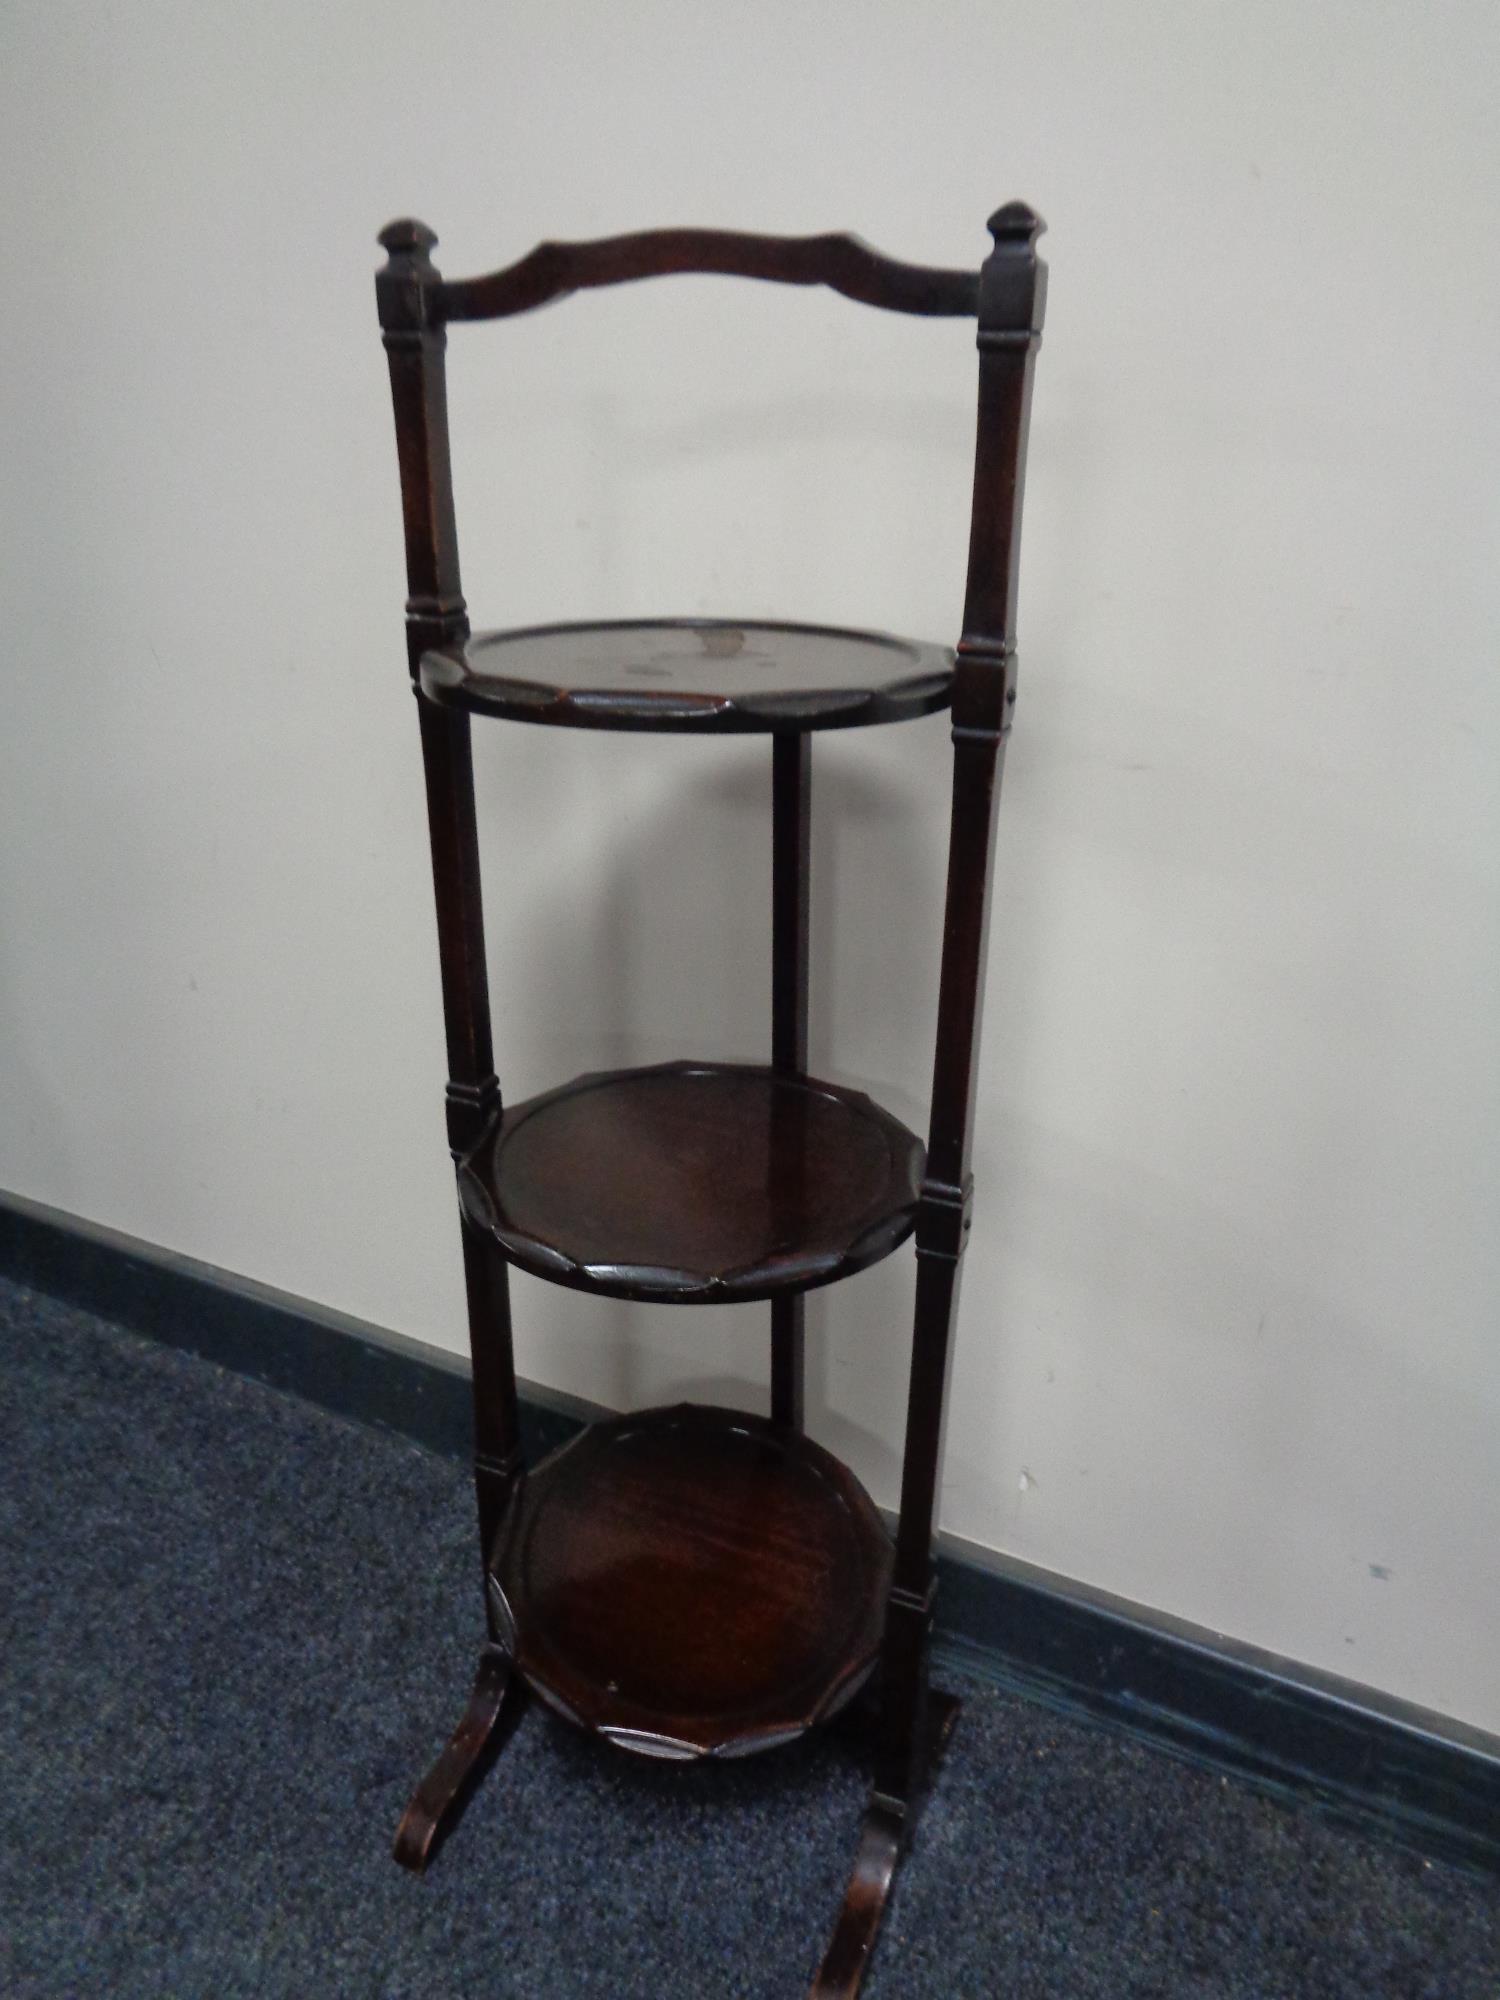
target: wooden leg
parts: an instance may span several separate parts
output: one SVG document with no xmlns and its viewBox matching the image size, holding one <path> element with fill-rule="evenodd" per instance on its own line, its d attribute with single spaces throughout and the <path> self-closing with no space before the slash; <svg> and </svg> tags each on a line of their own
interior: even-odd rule
<svg viewBox="0 0 1500 2000">
<path fill-rule="evenodd" d="M 931 1777 L 959 1710 L 956 1698 L 930 1690 L 928 1679 L 933 1597 L 931 1545 L 952 1322 L 956 1303 L 966 1203 L 952 1201 L 946 1188 L 924 1183 L 918 1222 L 918 1278 L 900 1517 L 880 1670 L 880 1705 L 874 1728 L 875 1779 L 854 1869 L 834 1933 L 811 1993 L 811 2000 L 850 2000 L 858 1993 L 882 1921 L 894 1872 L 914 1830 Z"/>
<path fill-rule="evenodd" d="M 394 1845 L 394 1859 L 415 1873 L 423 1873 L 448 1834 L 453 1830 L 475 1788 L 499 1753 L 524 1703 L 524 1689 L 513 1677 L 510 1661 L 497 1647 L 487 1646 L 481 1655 L 471 1697 L 464 1716 L 436 1762 L 420 1782 L 399 1824 Z"/>
<path fill-rule="evenodd" d="M 866 1811 L 855 1865 L 835 1930 L 810 1991 L 809 2000 L 852 2000 L 859 1990 L 877 1936 L 901 1850 L 905 1815 L 876 1795 Z"/>
<path fill-rule="evenodd" d="M 925 1786 L 940 1759 L 961 1707 L 958 1697 L 935 1690 L 928 1697 L 921 1762 L 923 1787 L 902 1801 L 875 1790 L 865 1814 L 855 1864 L 834 1932 L 809 1994 L 809 2000 L 853 2000 L 859 1992 L 879 1932 L 897 1866 L 912 1837 L 924 1798 Z"/>
</svg>

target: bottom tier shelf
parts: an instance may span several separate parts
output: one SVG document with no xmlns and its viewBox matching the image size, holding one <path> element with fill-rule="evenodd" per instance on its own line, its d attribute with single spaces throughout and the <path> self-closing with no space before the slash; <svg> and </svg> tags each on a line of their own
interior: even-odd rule
<svg viewBox="0 0 1500 2000">
<path fill-rule="evenodd" d="M 893 1557 L 891 1540 L 868 1496 L 849 1470 L 814 1442 L 744 1413 L 685 1404 L 594 1424 L 528 1475 L 511 1502 L 491 1556 L 489 1586 L 499 1636 L 527 1684 L 567 1718 L 641 1754 L 680 1759 L 741 1756 L 792 1739 L 842 1707 L 866 1680 L 876 1661 Z"/>
</svg>

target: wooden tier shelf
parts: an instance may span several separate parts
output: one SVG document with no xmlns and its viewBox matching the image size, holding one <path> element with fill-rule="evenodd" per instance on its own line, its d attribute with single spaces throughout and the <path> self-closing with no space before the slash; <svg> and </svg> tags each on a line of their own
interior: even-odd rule
<svg viewBox="0 0 1500 2000">
<path fill-rule="evenodd" d="M 506 1509 L 488 1568 L 496 1639 L 529 1687 L 569 1719 L 637 1753 L 672 1759 L 739 1756 L 790 1740 L 841 1708 L 867 1679 L 877 1655 L 893 1556 L 891 1540 L 864 1489 L 843 1465 L 811 1440 L 754 1415 L 686 1404 L 595 1424 L 526 1476 Z"/>
<path fill-rule="evenodd" d="M 860 1093 L 766 1068 L 724 1064 L 676 1063 L 586 1076 L 510 1109 L 460 1166 L 460 1192 L 470 1217 L 494 1235 L 513 1264 L 555 1282 L 617 1297 L 683 1303 L 753 1300 L 806 1290 L 850 1274 L 888 1254 L 914 1226 L 924 1160 L 923 1145 L 910 1131 Z"/>
<path fill-rule="evenodd" d="M 421 690 L 436 704 L 517 720 L 599 728 L 707 732 L 799 731 L 899 721 L 947 707 L 952 699 L 953 651 L 882 634 L 806 625 L 697 618 L 560 625 L 478 634 L 425 654 L 420 663 Z"/>
</svg>

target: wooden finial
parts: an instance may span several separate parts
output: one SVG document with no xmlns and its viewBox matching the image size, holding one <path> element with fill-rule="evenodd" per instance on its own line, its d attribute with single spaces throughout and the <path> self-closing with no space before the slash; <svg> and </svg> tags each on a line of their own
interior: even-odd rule
<svg viewBox="0 0 1500 2000">
<path fill-rule="evenodd" d="M 438 241 L 436 233 L 419 220 L 405 218 L 392 221 L 381 230 L 377 241 L 388 251 L 388 260 L 375 277 L 380 322 L 389 339 L 411 338 L 436 322 L 434 302 L 439 295 L 440 277 L 428 254 Z"/>
<path fill-rule="evenodd" d="M 1032 241 L 1046 230 L 1046 222 L 1027 204 L 1020 201 L 1013 201 L 1000 206 L 989 219 L 987 226 L 997 245 L 1004 241 Z"/>
<path fill-rule="evenodd" d="M 389 223 L 379 232 L 378 241 L 394 258 L 401 253 L 427 254 L 437 245 L 438 237 L 432 229 L 420 221 L 412 218 L 400 218 Z"/>
<path fill-rule="evenodd" d="M 979 343 L 981 347 L 1008 344 L 1031 345 L 1041 333 L 1045 304 L 1047 268 L 1036 255 L 1036 240 L 1046 227 L 1041 217 L 1025 202 L 1007 202 L 992 215 L 987 224 L 995 244 L 981 271 L 979 311 Z"/>
</svg>

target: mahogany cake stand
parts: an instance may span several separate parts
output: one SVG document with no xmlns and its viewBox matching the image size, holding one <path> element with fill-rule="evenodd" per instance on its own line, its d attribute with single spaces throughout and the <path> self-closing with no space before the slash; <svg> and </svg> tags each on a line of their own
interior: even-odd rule
<svg viewBox="0 0 1500 2000">
<path fill-rule="evenodd" d="M 735 1758 L 787 1742 L 846 1709 L 861 1719 L 874 1763 L 873 1787 L 848 1892 L 811 1992 L 825 2000 L 858 1992 L 891 1885 L 957 1704 L 929 1687 L 934 1512 L 953 1315 L 971 1208 L 970 1144 L 996 802 L 1015 693 L 1014 607 L 1030 386 L 1046 290 L 1035 213 L 1015 203 L 991 217 L 992 251 L 977 273 L 898 264 L 845 235 L 791 239 L 685 229 L 539 248 L 513 266 L 474 281 L 446 282 L 431 263 L 432 231 L 410 220 L 387 227 L 377 297 L 393 392 L 406 535 L 408 660 L 421 724 L 447 1035 L 447 1131 L 457 1173 L 469 1318 L 486 1636 L 467 1713 L 409 1804 L 395 1839 L 397 1860 L 422 1870 L 505 1737 L 527 1690 L 572 1723 L 634 1754 L 682 1760 Z M 594 286 L 684 270 L 826 286 L 873 307 L 978 321 L 979 411 L 967 592 L 956 650 L 868 632 L 780 622 L 678 617 L 471 634 L 459 582 L 443 360 L 449 322 L 506 317 Z M 694 1060 L 587 1075 L 503 1108 L 492 1055 L 470 739 L 474 716 L 580 728 L 771 736 L 772 1058 L 765 1066 Z M 934 1077 L 927 1145 L 869 1097 L 807 1074 L 810 734 L 901 721 L 952 710 L 953 792 Z M 771 1301 L 770 1416 L 680 1404 L 598 1421 L 535 1467 L 520 1452 L 507 1282 L 509 1265 L 585 1293 L 670 1304 Z M 884 1258 L 916 1236 L 915 1318 L 899 1516 L 893 1537 L 855 1476 L 803 1429 L 803 1295 Z"/>
</svg>

